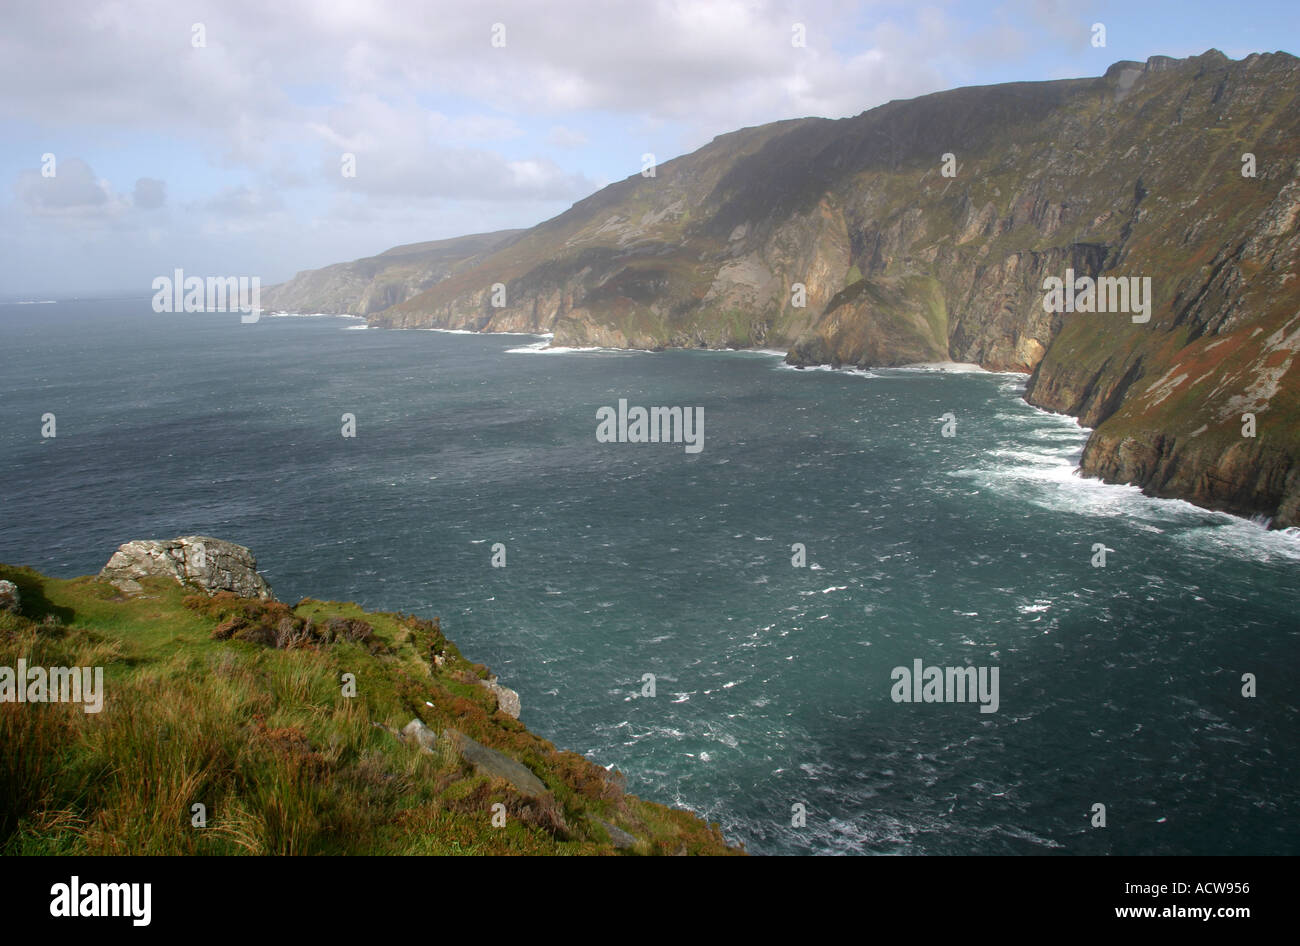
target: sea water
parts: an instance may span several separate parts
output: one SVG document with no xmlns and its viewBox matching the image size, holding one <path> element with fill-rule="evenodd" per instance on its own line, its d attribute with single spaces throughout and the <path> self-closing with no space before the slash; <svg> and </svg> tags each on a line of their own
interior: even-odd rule
<svg viewBox="0 0 1300 946">
<path fill-rule="evenodd" d="M 545 338 L 364 330 L 358 319 L 152 313 L 147 299 L 0 307 L 0 560 L 65 577 L 96 572 L 122 541 L 202 533 L 250 546 L 281 601 L 308 596 L 441 617 L 446 634 L 522 694 L 523 720 L 535 733 L 627 774 L 628 791 L 719 821 L 728 839 L 756 853 L 1023 854 L 1295 853 L 1300 847 L 1297 792 L 1300 539 L 1294 534 L 1076 475 L 1087 430 L 1023 402 L 1024 377 L 959 369 L 793 370 L 772 353 L 544 351 Z M 671 443 L 598 442 L 598 410 L 620 403 L 702 409 L 707 433 L 698 454 Z M 894 668 L 999 668 L 996 713 L 972 703 L 892 699 Z M 55 414 L 56 437 L 42 437 L 43 415 Z M 1255 674 L 1257 696 L 1243 696 L 1243 674 Z"/>
</svg>

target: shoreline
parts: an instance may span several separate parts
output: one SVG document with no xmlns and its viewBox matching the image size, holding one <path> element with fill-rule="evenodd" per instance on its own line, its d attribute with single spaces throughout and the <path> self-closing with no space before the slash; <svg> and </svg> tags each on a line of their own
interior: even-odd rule
<svg viewBox="0 0 1300 946">
<path fill-rule="evenodd" d="M 799 371 L 833 371 L 867 378 L 880 376 L 875 371 L 891 371 L 942 374 L 984 374 L 1028 379 L 1034 373 L 1015 371 L 994 371 L 972 363 L 958 362 L 926 362 L 877 368 L 836 367 L 828 363 L 812 365 L 794 365 L 787 362 L 782 365 L 783 369 Z M 656 354 L 670 351 L 760 354 L 785 358 L 789 354 L 773 349 L 743 348 L 714 349 L 672 346 L 655 349 L 633 349 L 602 347 L 568 347 L 548 345 L 522 346 L 508 351 L 521 354 Z M 1083 472 L 1081 462 L 1075 471 L 1081 477 L 1111 486 L 1136 488 L 1149 498 L 1184 503 L 1204 512 L 1220 514 L 1258 526 L 1268 532 L 1300 531 L 1300 526 L 1288 525 L 1273 526 L 1274 517 L 1261 513 L 1248 515 L 1202 505 L 1181 496 L 1161 496 L 1147 491 L 1147 485 L 1137 481 L 1121 482 Z M 555 333 L 527 332 L 498 332 L 457 329 L 429 328 L 414 329 L 397 328 L 396 331 L 437 331 L 447 334 L 489 336 L 525 336 L 553 340 Z M 1052 411 L 1030 402 L 1021 391 L 1016 396 L 1024 403 L 1037 410 L 1078 421 L 1077 415 Z M 1089 433 L 1079 460 L 1084 456 L 1098 429 L 1078 425 Z M 387 328 L 368 321 L 370 327 Z"/>
</svg>

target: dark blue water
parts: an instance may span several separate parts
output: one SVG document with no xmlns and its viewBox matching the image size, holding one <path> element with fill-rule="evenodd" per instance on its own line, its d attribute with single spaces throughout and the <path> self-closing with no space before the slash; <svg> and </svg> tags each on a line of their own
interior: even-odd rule
<svg viewBox="0 0 1300 946">
<path fill-rule="evenodd" d="M 1300 537 L 1072 475 L 1086 432 L 1019 400 L 1024 380 L 1010 375 L 904 370 L 857 373 L 790 370 L 765 353 L 536 353 L 532 338 L 357 330 L 354 320 L 153 314 L 143 301 L 0 307 L 0 559 L 64 576 L 96 572 L 121 541 L 204 532 L 250 546 L 280 598 L 352 599 L 369 608 L 437 615 L 468 657 L 485 662 L 522 695 L 525 722 L 540 735 L 626 772 L 632 792 L 699 811 L 752 851 L 766 853 L 1295 853 L 1300 845 L 1296 750 Z M 635 405 L 704 407 L 704 451 L 693 456 L 676 444 L 597 444 L 596 411 L 623 398 Z M 893 702 L 891 671 L 918 658 L 927 665 L 999 667 L 1000 708 L 986 715 L 974 704 Z M 1242 673 L 1258 675 L 1259 697 L 1242 697 Z M 1093 804 L 1107 806 L 1107 828 L 1089 827 Z M 56 414 L 57 437 L 41 439 L 43 413 Z M 808 567 L 792 567 L 792 544 L 806 545 Z M 355 414 L 357 437 L 341 437 L 342 414 Z M 491 567 L 493 543 L 506 545 L 506 568 Z M 793 804 L 807 806 L 807 826 L 791 827 Z M 656 696 L 641 697 L 643 674 L 656 674 Z M 1106 567 L 1092 566 L 1094 543 L 1108 548 Z M 942 437 L 942 414 L 956 416 L 955 436 Z"/>
</svg>

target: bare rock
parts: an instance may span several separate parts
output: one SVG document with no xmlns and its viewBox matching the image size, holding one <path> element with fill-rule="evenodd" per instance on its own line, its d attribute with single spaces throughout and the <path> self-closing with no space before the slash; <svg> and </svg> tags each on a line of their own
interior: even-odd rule
<svg viewBox="0 0 1300 946">
<path fill-rule="evenodd" d="M 0 611 L 6 611 L 19 614 L 21 610 L 21 597 L 18 588 L 12 581 L 0 580 Z"/>
<path fill-rule="evenodd" d="M 512 689 L 499 684 L 497 676 L 493 676 L 488 680 L 480 681 L 480 684 L 490 691 L 496 696 L 498 709 L 515 719 L 519 718 L 521 710 L 521 701 L 518 693 Z"/>
<path fill-rule="evenodd" d="M 209 594 L 225 590 L 244 597 L 275 601 L 271 588 L 256 570 L 256 559 L 248 548 L 219 539 L 194 535 L 168 540 L 137 540 L 121 545 L 98 575 L 100 579 L 108 581 L 126 595 L 138 595 L 142 590 L 139 579 L 157 576 L 168 577 L 180 583 L 194 586 Z"/>
<path fill-rule="evenodd" d="M 418 745 L 423 752 L 434 753 L 437 741 L 437 734 L 418 718 L 413 718 L 402 730 L 399 738 L 406 742 Z"/>
<path fill-rule="evenodd" d="M 598 818 L 593 818 L 608 834 L 613 845 L 616 849 L 625 850 L 633 848 L 638 842 L 638 838 L 613 824 Z"/>
<path fill-rule="evenodd" d="M 443 732 L 443 738 L 447 739 L 474 768 L 480 774 L 504 779 L 523 795 L 540 798 L 550 794 L 542 780 L 521 763 L 494 749 L 485 746 L 459 731 L 449 728 Z"/>
</svg>

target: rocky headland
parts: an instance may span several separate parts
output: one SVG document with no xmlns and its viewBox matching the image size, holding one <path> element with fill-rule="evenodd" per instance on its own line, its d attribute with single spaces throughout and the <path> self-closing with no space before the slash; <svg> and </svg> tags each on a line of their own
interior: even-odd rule
<svg viewBox="0 0 1300 946">
<path fill-rule="evenodd" d="M 1029 374 L 1027 401 L 1095 427 L 1082 458 L 1082 473 L 1285 526 L 1300 525 L 1300 378 L 1290 370 L 1300 343 L 1300 101 L 1300 60 L 1285 53 L 1253 54 L 1237 62 L 1213 49 L 1197 57 L 1114 63 L 1101 77 L 957 89 L 884 105 L 847 120 L 797 119 L 732 132 L 698 150 L 603 189 L 552 220 L 510 236 L 494 249 L 471 248 L 428 288 L 383 308 L 345 291 L 334 300 L 338 311 L 365 311 L 375 326 L 553 333 L 555 346 L 783 348 L 791 364 L 871 367 L 949 360 Z M 1070 273 L 1084 280 L 1114 279 L 1150 293 L 1141 300 L 1110 294 L 1057 312 L 1045 305 L 1047 281 Z"/>
</svg>

